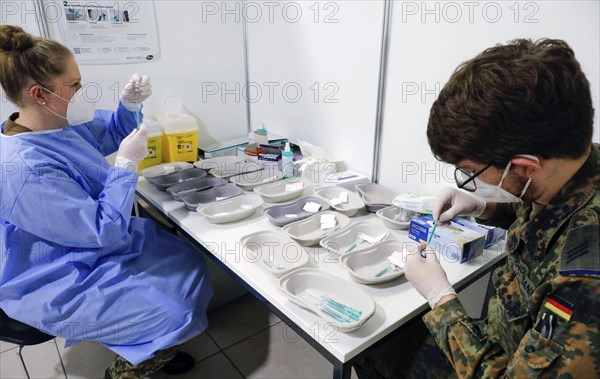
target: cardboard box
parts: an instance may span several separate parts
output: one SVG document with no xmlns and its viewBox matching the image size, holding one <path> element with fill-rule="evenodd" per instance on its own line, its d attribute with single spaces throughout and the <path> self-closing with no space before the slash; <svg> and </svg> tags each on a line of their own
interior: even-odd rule
<svg viewBox="0 0 600 379">
<path fill-rule="evenodd" d="M 450 260 L 462 263 L 470 260 L 478 256 L 483 252 L 485 244 L 485 235 L 465 227 L 451 220 L 450 223 L 439 224 L 431 240 L 430 245 L 437 252 L 442 256 Z M 427 215 L 420 218 L 412 220 L 409 227 L 409 238 L 419 242 L 426 242 L 429 235 L 433 227 L 434 220 L 431 215 Z"/>
<path fill-rule="evenodd" d="M 486 236 L 485 243 L 485 247 L 486 249 L 496 244 L 501 241 L 504 237 L 506 232 L 504 229 L 496 227 L 478 224 L 477 222 L 462 218 L 456 216 L 452 221 L 458 224 L 470 229 L 478 232 Z"/>
</svg>

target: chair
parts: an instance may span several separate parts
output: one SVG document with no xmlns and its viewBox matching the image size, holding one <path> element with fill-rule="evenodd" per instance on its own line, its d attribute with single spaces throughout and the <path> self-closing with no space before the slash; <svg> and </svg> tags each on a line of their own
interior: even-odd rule
<svg viewBox="0 0 600 379">
<path fill-rule="evenodd" d="M 27 377 L 30 378 L 25 362 L 22 355 L 22 349 L 26 346 L 30 346 L 40 344 L 56 338 L 54 336 L 44 333 L 39 330 L 21 322 L 12 319 L 0 308 L 0 340 L 18 345 L 17 355 L 18 354 Z"/>
</svg>

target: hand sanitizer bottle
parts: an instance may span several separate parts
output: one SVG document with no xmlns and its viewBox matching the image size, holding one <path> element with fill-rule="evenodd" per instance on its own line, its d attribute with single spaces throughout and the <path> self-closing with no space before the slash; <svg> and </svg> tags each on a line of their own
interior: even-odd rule
<svg viewBox="0 0 600 379">
<path fill-rule="evenodd" d="M 286 143 L 284 150 L 282 153 L 282 161 L 281 159 L 283 178 L 290 178 L 294 177 L 294 176 L 293 153 L 290 148 L 289 142 Z"/>
</svg>

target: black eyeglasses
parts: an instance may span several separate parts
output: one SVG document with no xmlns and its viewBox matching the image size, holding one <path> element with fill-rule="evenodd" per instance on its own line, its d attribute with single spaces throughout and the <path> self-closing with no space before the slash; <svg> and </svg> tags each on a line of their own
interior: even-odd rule
<svg viewBox="0 0 600 379">
<path fill-rule="evenodd" d="M 474 192 L 477 188 L 476 183 L 474 179 L 481 174 L 486 170 L 492 166 L 491 162 L 483 168 L 474 173 L 472 171 L 466 170 L 456 167 L 454 173 L 454 178 L 458 188 L 463 189 L 470 192 Z"/>
</svg>

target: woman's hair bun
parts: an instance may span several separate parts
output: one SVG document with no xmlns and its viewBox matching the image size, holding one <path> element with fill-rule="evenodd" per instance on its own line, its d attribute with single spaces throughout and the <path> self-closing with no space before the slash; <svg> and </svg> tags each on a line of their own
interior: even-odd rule
<svg viewBox="0 0 600 379">
<path fill-rule="evenodd" d="M 20 27 L 9 25 L 0 25 L 0 49 L 5 52 L 21 52 L 25 50 L 29 49 L 33 47 L 35 42 L 34 37 L 27 33 Z"/>
</svg>

